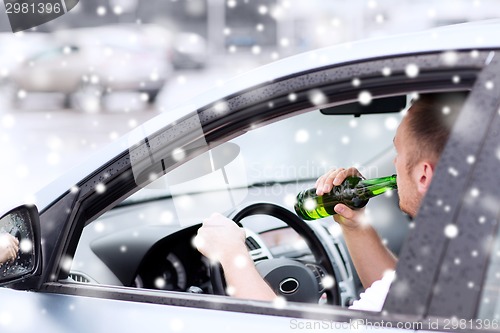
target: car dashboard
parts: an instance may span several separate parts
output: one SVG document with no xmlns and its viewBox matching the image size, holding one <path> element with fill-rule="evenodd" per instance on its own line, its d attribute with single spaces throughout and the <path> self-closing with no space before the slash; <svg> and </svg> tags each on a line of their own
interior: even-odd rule
<svg viewBox="0 0 500 333">
<path fill-rule="evenodd" d="M 200 254 L 192 244 L 200 224 L 196 224 L 184 227 L 177 225 L 153 224 L 145 225 L 132 222 L 127 229 L 120 228 L 128 223 L 125 216 L 130 216 L 131 207 L 118 207 L 107 216 L 86 226 L 75 254 L 69 276 L 69 281 L 105 285 L 117 285 L 127 287 L 179 292 L 190 292 L 208 294 L 214 294 L 210 278 L 210 261 Z M 267 227 L 257 228 L 257 232 L 245 226 L 246 236 L 246 245 L 250 255 L 255 262 L 276 258 L 290 258 L 304 263 L 315 272 L 315 259 L 303 238 L 291 228 L 284 225 L 278 225 L 268 216 L 258 216 L 260 224 Z M 343 299 L 353 299 L 355 293 L 353 283 L 352 273 L 341 244 L 322 224 L 316 222 L 314 227 L 320 230 L 321 235 L 332 252 L 336 267 L 341 267 L 341 276 L 338 280 Z M 256 224 L 249 223 L 253 228 Z"/>
</svg>

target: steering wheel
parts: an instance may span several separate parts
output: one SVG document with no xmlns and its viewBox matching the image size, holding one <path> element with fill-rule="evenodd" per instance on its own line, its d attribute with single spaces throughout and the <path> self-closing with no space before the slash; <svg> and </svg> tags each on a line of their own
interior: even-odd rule
<svg viewBox="0 0 500 333">
<path fill-rule="evenodd" d="M 304 264 L 298 261 L 284 258 L 261 260 L 256 263 L 256 268 L 277 295 L 282 296 L 288 301 L 318 303 L 320 297 L 325 293 L 327 297 L 327 304 L 337 305 L 341 304 L 340 294 L 337 279 L 340 274 L 337 268 L 332 264 L 325 246 L 322 240 L 310 226 L 296 215 L 287 209 L 271 203 L 254 203 L 228 216 L 242 228 L 240 221 L 246 217 L 254 215 L 269 215 L 281 220 L 303 237 L 315 258 L 317 262 Z M 214 294 L 221 295 L 226 295 L 226 284 L 221 265 L 217 263 L 213 263 L 210 268 L 210 275 Z M 328 276 L 334 279 L 333 287 L 324 288 L 322 282 L 323 276 Z"/>
</svg>

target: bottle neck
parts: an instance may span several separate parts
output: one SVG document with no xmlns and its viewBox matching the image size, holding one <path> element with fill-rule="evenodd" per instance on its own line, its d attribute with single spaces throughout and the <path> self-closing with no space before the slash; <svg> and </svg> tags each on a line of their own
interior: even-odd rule
<svg viewBox="0 0 500 333">
<path fill-rule="evenodd" d="M 384 193 L 390 190 L 397 189 L 396 174 L 391 176 L 370 179 L 362 180 L 357 184 L 356 188 L 362 191 L 362 197 L 370 198 Z"/>
</svg>

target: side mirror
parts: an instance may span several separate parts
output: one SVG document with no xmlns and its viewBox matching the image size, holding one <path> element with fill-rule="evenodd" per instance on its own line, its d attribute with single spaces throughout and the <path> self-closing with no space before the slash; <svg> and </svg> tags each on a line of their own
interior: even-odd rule
<svg viewBox="0 0 500 333">
<path fill-rule="evenodd" d="M 24 205 L 15 208 L 3 215 L 0 219 L 0 286 L 23 279 L 30 276 L 36 272 L 41 261 L 39 213 L 35 205 Z M 12 250 L 12 244 L 18 242 L 18 252 Z M 17 242 L 12 240 L 17 238 Z"/>
</svg>

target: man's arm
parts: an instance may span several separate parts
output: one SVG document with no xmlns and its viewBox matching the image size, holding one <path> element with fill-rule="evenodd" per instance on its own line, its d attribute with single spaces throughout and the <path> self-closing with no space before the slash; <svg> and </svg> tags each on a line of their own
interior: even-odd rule
<svg viewBox="0 0 500 333">
<path fill-rule="evenodd" d="M 223 268 L 225 277 L 227 284 L 228 294 L 235 297 L 249 299 L 268 301 L 272 301 L 277 297 L 270 287 L 260 275 L 256 269 L 253 261 L 249 254 L 245 244 L 245 233 L 243 229 L 238 227 L 233 221 L 220 214 L 215 213 L 209 218 L 204 220 L 202 227 L 198 230 L 198 234 L 195 240 L 195 244 L 198 250 L 212 261 L 220 262 Z"/>
<path fill-rule="evenodd" d="M 345 241 L 349 251 L 352 261 L 364 288 L 368 288 L 376 281 L 381 279 L 386 271 L 395 270 L 397 259 L 382 242 L 379 236 L 372 226 L 362 222 L 355 226 L 350 226 L 352 223 L 352 216 L 359 214 L 346 206 L 338 204 L 334 210 L 339 214 L 333 218 L 337 221 L 342 220 L 340 223 Z"/>
<path fill-rule="evenodd" d="M 397 259 L 382 242 L 376 231 L 373 228 L 366 220 L 366 216 L 363 209 L 353 210 L 342 204 L 337 204 L 334 209 L 338 213 L 334 216 L 334 220 L 340 224 L 353 264 L 364 287 L 368 288 L 376 281 L 381 279 L 386 271 L 395 269 Z M 344 169 L 341 168 L 330 171 L 318 179 L 316 183 L 316 193 L 319 195 L 329 192 L 333 187 L 339 185 L 349 176 L 357 176 L 362 177 L 358 170 L 354 168 Z"/>
</svg>

